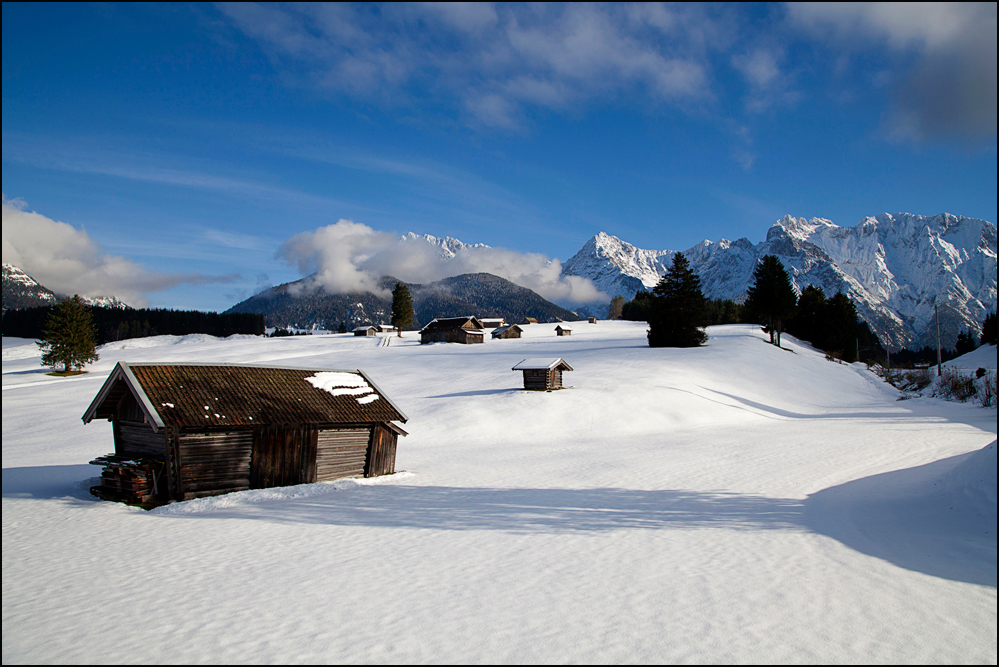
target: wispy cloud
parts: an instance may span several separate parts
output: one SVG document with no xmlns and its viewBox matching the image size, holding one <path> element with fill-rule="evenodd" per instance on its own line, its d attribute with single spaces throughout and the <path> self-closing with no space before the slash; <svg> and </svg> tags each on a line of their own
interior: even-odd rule
<svg viewBox="0 0 999 667">
<path fill-rule="evenodd" d="M 898 76 L 892 90 L 894 106 L 889 120 L 888 133 L 895 138 L 915 140 L 932 139 L 995 139 L 997 126 L 997 13 L 996 3 L 804 3 L 790 5 L 789 18 L 793 23 L 811 32 L 816 38 L 855 50 L 866 50 L 886 47 L 902 59 L 907 55 L 915 55 L 915 65 Z"/>
<path fill-rule="evenodd" d="M 18 199 L 8 200 L 5 195 L 2 202 L 2 262 L 15 265 L 55 292 L 65 294 L 79 294 L 89 297 L 115 295 L 130 305 L 140 307 L 148 305 L 147 294 L 167 290 L 180 285 L 196 285 L 230 283 L 241 278 L 235 274 L 213 276 L 201 274 L 161 273 L 151 272 L 127 258 L 107 253 L 83 230 L 28 210 L 26 203 Z"/>
<path fill-rule="evenodd" d="M 683 104 L 710 96 L 705 45 L 717 31 L 704 28 L 711 20 L 699 14 L 697 23 L 689 19 L 697 10 L 681 7 L 631 5 L 623 7 L 586 4 L 544 5 L 432 4 L 291 6 L 222 4 L 218 8 L 240 31 L 260 43 L 290 81 L 336 91 L 352 96 L 404 104 L 416 90 L 433 95 L 461 110 L 469 124 L 516 130 L 524 121 L 527 112 L 533 108 L 565 109 L 574 104 L 638 90 L 650 101 Z"/>
</svg>

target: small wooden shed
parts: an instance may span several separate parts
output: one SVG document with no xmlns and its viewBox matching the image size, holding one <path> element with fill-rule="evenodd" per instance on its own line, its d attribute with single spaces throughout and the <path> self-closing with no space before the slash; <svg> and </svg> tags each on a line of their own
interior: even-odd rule
<svg viewBox="0 0 999 667">
<path fill-rule="evenodd" d="M 494 329 L 491 333 L 492 339 L 511 339 L 520 338 L 523 331 L 517 324 L 507 324 Z"/>
<path fill-rule="evenodd" d="M 572 333 L 572 329 L 565 325 L 558 325 L 555 329 L 557 336 L 570 336 Z"/>
<path fill-rule="evenodd" d="M 522 359 L 512 370 L 519 370 L 523 372 L 525 390 L 550 391 L 563 388 L 562 379 L 562 372 L 574 370 L 567 362 L 560 358 L 553 359 L 543 358 Z"/>
<path fill-rule="evenodd" d="M 394 422 L 407 422 L 405 414 L 360 370 L 309 369 L 233 364 L 131 364 L 118 363 L 82 417 L 84 423 L 103 418 L 112 421 L 115 453 L 91 461 L 104 467 L 101 484 L 90 489 L 97 497 L 126 502 L 161 502 L 190 499 L 236 491 L 325 481 L 345 477 L 370 477 L 394 473 L 397 438 L 407 433 Z"/>
<path fill-rule="evenodd" d="M 598 318 L 594 316 L 589 316 L 588 319 L 588 323 L 592 324 L 596 324 L 598 320 Z"/>
<path fill-rule="evenodd" d="M 468 344 L 484 343 L 484 333 L 481 321 L 473 316 L 464 316 L 466 317 L 439 318 L 432 321 L 421 330 L 421 344 L 440 342 Z"/>
<path fill-rule="evenodd" d="M 507 324 L 504 318 L 500 317 L 485 317 L 483 318 L 478 318 L 482 325 L 484 329 L 494 329 L 503 326 Z"/>
<path fill-rule="evenodd" d="M 376 327 L 372 325 L 367 325 L 356 327 L 353 331 L 354 336 L 375 336 L 378 331 Z"/>
<path fill-rule="evenodd" d="M 533 324 L 538 324 L 538 320 L 536 318 L 530 317 L 524 317 L 523 320 L 518 323 L 524 325 Z"/>
</svg>

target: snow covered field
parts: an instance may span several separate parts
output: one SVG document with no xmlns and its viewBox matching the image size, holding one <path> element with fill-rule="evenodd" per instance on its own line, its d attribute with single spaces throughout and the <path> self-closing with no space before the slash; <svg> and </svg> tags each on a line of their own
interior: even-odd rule
<svg viewBox="0 0 999 667">
<path fill-rule="evenodd" d="M 576 324 L 571 338 L 555 338 L 553 325 L 526 325 L 524 338 L 473 345 L 419 345 L 416 333 L 381 347 L 379 339 L 341 335 L 276 338 L 158 337 L 110 344 L 85 377 L 57 378 L 45 375 L 31 341 L 3 339 L 2 662 L 162 663 L 167 662 L 787 662 L 996 663 L 996 410 L 924 398 L 897 402 L 897 391 L 857 365 L 840 365 L 785 335 L 786 352 L 770 346 L 755 326 L 710 327 L 707 347 L 689 350 L 647 348 L 643 323 Z M 88 480 L 100 471 L 85 462 L 114 450 L 109 422 L 81 423 L 80 417 L 118 360 L 232 362 L 363 369 L 409 416 L 393 476 L 248 492 L 166 506 L 151 512 L 96 500 L 87 494 Z M 526 393 L 512 366 L 528 357 L 563 357 L 575 370 L 564 375 L 567 391 Z"/>
</svg>

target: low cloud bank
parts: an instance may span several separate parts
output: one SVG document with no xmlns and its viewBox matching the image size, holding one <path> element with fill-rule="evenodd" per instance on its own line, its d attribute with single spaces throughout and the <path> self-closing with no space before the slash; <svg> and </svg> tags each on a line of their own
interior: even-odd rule
<svg viewBox="0 0 999 667">
<path fill-rule="evenodd" d="M 425 283 L 468 273 L 486 272 L 496 275 L 534 291 L 546 299 L 566 303 L 608 302 L 611 298 L 597 289 L 590 280 L 576 276 L 561 276 L 562 265 L 559 259 L 550 259 L 539 253 L 522 253 L 507 249 L 479 246 L 459 248 L 453 255 L 419 237 L 401 237 L 373 230 L 364 224 L 342 219 L 336 223 L 308 232 L 299 233 L 287 240 L 278 251 L 278 256 L 296 265 L 302 273 L 313 273 L 303 289 L 323 289 L 331 293 L 372 292 L 388 298 L 389 293 L 379 288 L 378 282 L 381 276 L 389 275 L 410 283 Z"/>
<path fill-rule="evenodd" d="M 4 196 L 2 202 L 2 261 L 18 267 L 44 286 L 59 294 L 79 294 L 86 297 L 115 296 L 134 307 L 148 307 L 147 293 L 167 290 L 182 284 L 208 284 L 232 281 L 236 276 L 215 277 L 198 274 L 163 274 L 148 271 L 138 264 L 126 258 L 105 253 L 86 231 L 26 209 L 26 203 L 19 199 L 8 199 Z"/>
</svg>

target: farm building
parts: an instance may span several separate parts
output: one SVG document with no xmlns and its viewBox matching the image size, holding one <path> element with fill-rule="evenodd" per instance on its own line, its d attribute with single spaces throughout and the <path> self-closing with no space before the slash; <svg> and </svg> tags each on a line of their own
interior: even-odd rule
<svg viewBox="0 0 999 667">
<path fill-rule="evenodd" d="M 485 338 L 481 321 L 471 315 L 466 317 L 443 318 L 435 319 L 421 330 L 421 344 L 444 342 L 468 344 L 483 343 Z"/>
<path fill-rule="evenodd" d="M 478 318 L 482 325 L 484 329 L 494 329 L 506 325 L 505 319 L 501 317 L 494 317 L 490 318 Z"/>
<path fill-rule="evenodd" d="M 511 369 L 523 371 L 524 383 L 524 390 L 542 390 L 549 391 L 563 388 L 562 375 L 563 371 L 573 371 L 572 367 L 561 358 L 552 359 L 544 358 L 535 358 L 523 360 Z"/>
<path fill-rule="evenodd" d="M 249 489 L 292 485 L 350 477 L 370 477 L 394 473 L 397 439 L 406 432 L 394 423 L 408 420 L 392 401 L 360 370 L 305 369 L 232 364 L 117 364 L 81 419 L 86 423 L 103 418 L 113 423 L 115 453 L 93 460 L 104 467 L 101 484 L 90 491 L 101 498 L 129 502 L 160 502 L 189 499 Z"/>
<path fill-rule="evenodd" d="M 536 318 L 530 317 L 524 317 L 522 321 L 518 323 L 524 325 L 531 324 L 538 324 L 538 320 Z"/>
<path fill-rule="evenodd" d="M 591 324 L 596 324 L 598 320 L 598 318 L 594 316 L 589 316 L 587 321 Z"/>
<path fill-rule="evenodd" d="M 356 327 L 353 331 L 354 336 L 375 336 L 378 331 L 376 327 L 372 325 L 367 325 Z"/>
<path fill-rule="evenodd" d="M 555 329 L 557 336 L 570 336 L 572 333 L 572 329 L 565 325 L 558 325 Z"/>
<path fill-rule="evenodd" d="M 517 324 L 508 324 L 499 327 L 492 331 L 491 335 L 493 339 L 509 339 L 520 338 L 523 331 Z"/>
<path fill-rule="evenodd" d="M 374 327 L 377 333 L 398 333 L 398 328 L 390 324 L 375 324 Z"/>
</svg>

